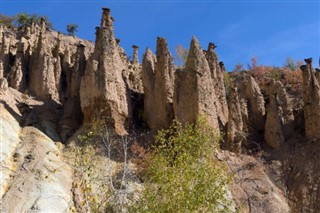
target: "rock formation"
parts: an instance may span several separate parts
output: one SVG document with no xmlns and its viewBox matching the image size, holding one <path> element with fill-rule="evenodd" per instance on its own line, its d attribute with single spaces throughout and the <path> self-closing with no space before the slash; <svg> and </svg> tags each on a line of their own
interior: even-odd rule
<svg viewBox="0 0 320 213">
<path fill-rule="evenodd" d="M 155 81 L 155 58 L 151 50 L 152 49 L 147 48 L 145 53 L 143 57 L 142 68 L 142 80 L 144 92 L 144 112 L 143 117 L 149 125 L 152 121 L 152 116 L 154 116 L 153 109 L 153 100 L 154 94 L 153 96 Z"/>
<path fill-rule="evenodd" d="M 138 55 L 138 51 L 139 47 L 135 45 L 132 46 L 133 50 L 133 55 L 132 64 L 139 64 Z"/>
<path fill-rule="evenodd" d="M 60 134 L 63 140 L 64 140 L 71 136 L 80 126 L 83 120 L 83 115 L 81 110 L 80 97 L 80 87 L 81 79 L 83 76 L 85 71 L 87 60 L 85 54 L 85 45 L 81 44 L 78 44 L 77 49 L 75 56 L 75 62 L 72 68 L 69 69 L 67 80 L 68 78 L 67 100 L 64 106 L 64 112 L 62 117 L 59 123 L 60 125 Z"/>
<path fill-rule="evenodd" d="M 142 73 L 142 67 L 139 63 L 138 56 L 138 46 L 134 45 L 133 46 L 133 59 L 130 63 L 123 49 L 119 47 L 121 57 L 123 62 L 123 63 L 127 65 L 127 67 L 123 72 L 123 77 L 127 85 L 129 90 L 134 93 L 138 93 L 142 94 L 143 92 Z"/>
<path fill-rule="evenodd" d="M 168 48 L 167 41 L 163 38 L 157 38 L 157 45 L 156 49 L 157 53 L 157 61 L 155 65 L 155 75 L 153 97 L 153 109 L 145 109 L 148 111 L 153 111 L 153 116 L 148 117 L 152 119 L 148 122 L 149 127 L 153 129 L 159 129 L 169 127 L 174 117 L 173 110 L 173 102 L 174 80 L 174 73 L 175 69 L 173 64 L 173 60 Z"/>
<path fill-rule="evenodd" d="M 186 65 L 185 69 L 181 71 L 176 71 L 175 92 L 174 105 L 175 115 L 178 120 L 184 124 L 188 122 L 193 122 L 202 114 L 207 116 L 210 125 L 215 128 L 219 131 L 218 119 L 217 110 L 215 104 L 217 99 L 214 86 L 212 83 L 211 73 L 210 68 L 208 63 L 197 39 L 193 36 L 191 43 Z"/>
<path fill-rule="evenodd" d="M 284 144 L 285 140 L 284 131 L 283 133 L 284 120 L 284 116 L 283 118 L 284 111 L 282 107 L 280 106 L 283 100 L 283 98 L 286 98 L 286 94 L 284 90 L 284 97 L 279 94 L 279 89 L 281 93 L 284 89 L 280 81 L 276 82 L 274 80 L 270 82 L 269 90 L 269 105 L 267 108 L 267 113 L 265 127 L 265 131 L 264 135 L 266 143 L 273 148 L 279 148 Z M 292 113 L 292 109 L 291 114 L 293 117 Z"/>
<path fill-rule="evenodd" d="M 245 139 L 245 137 L 243 131 L 242 111 L 241 106 L 239 99 L 237 88 L 232 88 L 230 92 L 228 104 L 229 108 L 228 128 L 227 129 L 227 143 L 230 150 L 240 153 L 241 151 L 241 147 L 242 143 Z"/>
<path fill-rule="evenodd" d="M 122 135 L 127 133 L 124 127 L 125 120 L 129 115 L 126 90 L 122 75 L 122 71 L 126 68 L 121 59 L 115 39 L 113 29 L 113 25 L 110 14 L 110 9 L 104 8 L 102 15 L 101 25 L 98 30 L 96 44 L 94 52 L 88 61 L 84 76 L 81 82 L 80 94 L 81 100 L 81 106 L 84 116 L 85 124 L 96 118 L 105 116 L 109 117 L 110 123 L 114 126 L 117 133 Z"/>
<path fill-rule="evenodd" d="M 249 118 L 249 126 L 253 127 L 256 130 L 260 131 L 264 129 L 265 121 L 265 105 L 264 98 L 260 90 L 259 86 L 256 82 L 253 77 L 250 76 L 249 79 L 243 82 L 241 94 L 241 98 L 245 98 L 247 102 L 247 106 Z"/>
<path fill-rule="evenodd" d="M 303 65 L 300 67 L 302 71 L 303 79 L 304 101 L 304 108 L 305 128 L 306 136 L 310 138 L 315 138 L 320 139 L 320 130 L 319 132 L 320 126 L 320 88 L 319 83 L 315 76 L 315 74 L 312 67 L 312 58 L 307 58 L 309 59 L 305 59 L 306 65 Z"/>
<path fill-rule="evenodd" d="M 30 71 L 30 82 L 29 86 L 30 92 L 39 97 L 47 99 L 58 100 L 58 91 L 57 91 L 55 78 L 54 61 L 50 47 L 45 36 L 41 32 L 37 44 L 36 50 L 32 56 L 33 60 L 32 63 L 32 67 Z"/>
<path fill-rule="evenodd" d="M 26 73 L 26 69 L 27 67 L 25 63 L 25 57 L 24 57 L 27 46 L 27 42 L 22 38 L 18 46 L 18 48 L 17 52 L 13 66 L 12 66 L 8 76 L 8 82 L 10 86 L 11 87 L 21 92 L 26 88 L 26 81 L 25 77 Z"/>
<path fill-rule="evenodd" d="M 228 106 L 226 98 L 226 92 L 224 84 L 224 74 L 225 70 L 223 62 L 219 62 L 218 57 L 214 50 L 216 47 L 213 43 L 209 43 L 208 48 L 206 52 L 206 57 L 210 68 L 212 81 L 215 88 L 214 92 L 215 91 L 217 99 L 216 103 L 217 113 L 219 120 L 223 127 L 224 126 L 225 126 L 228 121 Z"/>
</svg>

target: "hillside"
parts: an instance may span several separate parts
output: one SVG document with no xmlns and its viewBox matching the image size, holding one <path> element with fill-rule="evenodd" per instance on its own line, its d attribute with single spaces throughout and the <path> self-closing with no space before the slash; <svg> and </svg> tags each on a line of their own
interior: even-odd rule
<svg viewBox="0 0 320 213">
<path fill-rule="evenodd" d="M 230 204 L 225 211 L 237 212 L 320 212 L 320 166 L 318 162 L 320 158 L 320 70 L 312 68 L 312 58 L 305 59 L 305 64 L 294 69 L 254 65 L 247 71 L 226 72 L 223 62 L 219 60 L 214 43 L 210 43 L 205 51 L 196 37 L 192 37 L 185 65 L 177 67 L 174 63 L 165 38 L 157 38 L 155 54 L 147 47 L 140 64 L 138 57 L 139 46 L 133 45 L 133 54 L 131 62 L 121 46 L 120 40 L 115 37 L 111 9 L 103 8 L 100 26 L 96 28 L 96 38 L 95 43 L 50 30 L 42 18 L 40 26 L 34 23 L 16 28 L 0 27 L 0 62 L 1 198 L 1 212 L 91 212 L 123 212 L 130 211 L 129 206 L 137 202 L 147 182 L 147 176 L 143 174 L 148 164 L 149 155 L 157 141 L 157 131 L 169 128 L 175 120 L 185 126 L 190 123 L 196 124 L 199 118 L 205 116 L 208 126 L 220 137 L 219 146 L 215 151 L 215 160 L 232 180 L 224 188 L 226 192 L 220 199 L 226 199 Z M 168 142 L 173 136 L 168 134 L 165 138 Z"/>
</svg>

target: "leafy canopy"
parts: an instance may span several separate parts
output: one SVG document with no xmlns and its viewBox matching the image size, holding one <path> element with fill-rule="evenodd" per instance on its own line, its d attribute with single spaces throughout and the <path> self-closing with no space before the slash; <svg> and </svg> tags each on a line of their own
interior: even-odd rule
<svg viewBox="0 0 320 213">
<path fill-rule="evenodd" d="M 229 178 L 224 174 L 222 165 L 215 159 L 215 151 L 218 147 L 218 143 L 220 139 L 204 118 L 200 118 L 195 124 L 189 124 L 182 126 L 179 122 L 175 121 L 169 130 L 161 130 L 155 138 L 157 143 L 148 168 L 144 191 L 138 205 L 133 208 L 131 212 L 228 212 L 229 201 L 226 198 L 226 188 Z"/>
</svg>

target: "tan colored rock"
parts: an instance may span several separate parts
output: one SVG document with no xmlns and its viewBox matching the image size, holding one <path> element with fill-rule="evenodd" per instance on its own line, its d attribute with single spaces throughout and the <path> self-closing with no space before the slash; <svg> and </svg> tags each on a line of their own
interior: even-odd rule
<svg viewBox="0 0 320 213">
<path fill-rule="evenodd" d="M 277 93 L 273 93 L 272 88 L 269 92 L 269 105 L 267 108 L 267 113 L 265 127 L 265 131 L 264 135 L 266 143 L 273 148 L 278 149 L 284 144 L 285 140 L 285 138 L 283 132 L 283 124 L 281 118 L 281 113 L 277 102 L 279 98 Z M 275 86 L 273 85 L 272 84 L 271 88 Z"/>
<path fill-rule="evenodd" d="M 5 108 L 4 105 L 0 104 L 0 130 L 1 135 L 0 152 L 0 160 L 6 166 L 1 166 L 0 171 L 1 175 L 0 182 L 0 193 L 1 199 L 0 212 L 65 212 L 73 206 L 72 185 L 73 171 L 71 167 L 65 162 L 62 151 L 57 147 L 55 143 L 38 129 L 34 127 L 28 127 L 20 128 L 18 121 L 8 112 L 8 104 Z"/>
<path fill-rule="evenodd" d="M 240 99 L 241 115 L 243 123 L 243 130 L 244 132 L 248 132 L 249 117 L 248 112 L 248 108 L 246 99 L 242 98 Z"/>
<path fill-rule="evenodd" d="M 208 63 L 210 68 L 212 81 L 215 88 L 216 97 L 217 97 L 216 105 L 218 118 L 222 125 L 223 126 L 225 126 L 228 121 L 228 106 L 226 96 L 226 92 L 224 82 L 224 74 L 225 70 L 223 62 L 218 63 L 220 62 L 219 61 L 218 57 L 214 50 L 216 47 L 213 43 L 209 43 L 208 48 L 209 49 L 205 52 Z"/>
<path fill-rule="evenodd" d="M 229 149 L 235 152 L 240 153 L 241 151 L 242 142 L 246 139 L 245 138 L 243 131 L 242 111 L 237 90 L 237 88 L 232 88 L 230 92 L 229 100 L 228 104 L 229 108 L 229 116 L 228 120 L 227 137 L 227 142 Z"/>
<path fill-rule="evenodd" d="M 247 102 L 248 102 L 248 109 L 249 119 L 252 127 L 257 130 L 262 130 L 264 129 L 265 121 L 265 111 L 264 98 L 260 90 L 259 86 L 256 82 L 253 77 L 250 76 L 247 82 L 245 82 L 246 86 L 246 90 L 245 90 Z"/>
<path fill-rule="evenodd" d="M 320 69 L 319 68 L 315 68 L 315 72 L 316 70 L 315 76 L 319 83 L 320 81 Z"/>
<path fill-rule="evenodd" d="M 28 45 L 25 39 L 22 38 L 18 46 L 18 49 L 13 66 L 11 68 L 10 72 L 8 76 L 8 80 L 9 86 L 13 88 L 19 90 L 17 91 L 23 92 L 26 88 L 26 81 L 25 77 L 26 73 L 26 67 L 27 67 L 25 63 L 25 53 Z"/>
<path fill-rule="evenodd" d="M 320 88 L 319 83 L 316 78 L 312 67 L 312 58 L 308 58 L 310 59 L 305 59 L 306 65 L 303 65 L 300 67 L 302 71 L 303 79 L 304 101 L 304 110 L 305 128 L 306 136 L 309 138 L 316 138 L 320 139 L 320 130 L 319 132 L 320 126 Z"/>
<path fill-rule="evenodd" d="M 282 126 L 284 137 L 287 139 L 292 135 L 294 126 L 294 122 L 293 107 L 291 102 L 288 97 L 287 93 L 281 81 L 276 81 L 272 80 L 269 86 L 269 100 L 271 101 L 275 101 L 279 109 L 279 115 L 281 119 L 283 128 Z M 275 98 L 274 95 L 276 95 L 276 99 L 277 100 L 272 100 Z"/>
<path fill-rule="evenodd" d="M 144 92 L 144 118 L 149 125 L 152 121 L 152 116 L 154 116 L 153 107 L 154 103 L 153 105 L 154 94 L 153 96 L 155 81 L 155 58 L 151 50 L 152 49 L 147 48 L 145 54 L 143 55 L 142 70 L 142 80 Z"/>
<path fill-rule="evenodd" d="M 0 39 L 2 42 L 3 36 L 4 28 L 1 24 L 0 29 Z"/>
<path fill-rule="evenodd" d="M 176 72 L 175 95 L 175 100 L 174 105 L 175 115 L 178 120 L 184 124 L 188 122 L 193 122 L 201 115 L 206 115 L 211 126 L 219 131 L 217 111 L 215 104 L 217 100 L 212 82 L 210 68 L 208 63 L 197 39 L 193 36 L 190 46 L 190 50 L 188 56 L 186 65 L 185 70 Z"/>
<path fill-rule="evenodd" d="M 154 90 L 152 93 L 153 95 L 153 104 L 152 109 L 146 109 L 148 112 L 153 111 L 153 115 L 148 117 L 151 120 L 147 120 L 148 124 L 151 129 L 160 129 L 164 128 L 169 127 L 174 117 L 173 106 L 174 77 L 174 71 L 175 71 L 172 57 L 169 51 L 166 39 L 162 38 L 157 38 L 157 45 L 156 49 L 157 53 L 157 61 L 155 65 Z"/>
<path fill-rule="evenodd" d="M 9 61 L 10 49 L 11 43 L 11 39 L 10 37 L 3 34 L 2 39 L 2 41 L 0 53 L 0 60 L 2 61 L 3 65 L 3 76 L 6 78 L 10 70 Z"/>
<path fill-rule="evenodd" d="M 0 58 L 0 78 L 3 78 L 4 76 L 4 69 L 2 60 Z"/>
<path fill-rule="evenodd" d="M 104 8 L 103 10 L 101 24 L 100 28 L 98 32 L 96 44 L 94 52 L 88 61 L 84 76 L 82 79 L 80 88 L 81 106 L 84 116 L 84 122 L 87 123 L 98 117 L 103 117 L 104 115 L 110 118 L 110 125 L 114 126 L 117 133 L 121 135 L 126 134 L 124 126 L 125 121 L 129 115 L 127 100 L 127 95 L 125 85 L 122 76 L 122 72 L 125 68 L 125 64 L 122 62 L 114 35 L 113 29 L 113 25 L 110 14 L 110 9 Z"/>
<path fill-rule="evenodd" d="M 0 94 L 5 94 L 8 88 L 8 83 L 6 79 L 7 78 L 0 78 Z"/>
<path fill-rule="evenodd" d="M 36 50 L 33 56 L 32 68 L 30 71 L 30 79 L 29 88 L 32 93 L 42 98 L 50 99 L 54 100 L 58 100 L 59 95 L 56 87 L 54 59 L 52 55 L 51 49 L 45 36 L 41 32 L 40 34 Z"/>
<path fill-rule="evenodd" d="M 135 45 L 132 46 L 133 50 L 133 57 L 132 64 L 139 64 L 138 53 L 138 51 L 139 47 Z"/>
</svg>

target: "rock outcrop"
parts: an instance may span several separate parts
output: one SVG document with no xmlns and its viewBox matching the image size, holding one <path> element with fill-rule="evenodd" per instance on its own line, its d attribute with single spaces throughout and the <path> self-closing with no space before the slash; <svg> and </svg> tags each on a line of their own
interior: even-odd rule
<svg viewBox="0 0 320 213">
<path fill-rule="evenodd" d="M 15 118 L 8 112 L 9 106 L 0 104 L 0 132 L 1 136 L 0 151 L 0 161 L 6 166 L 1 166 L 0 191 L 1 200 L 0 211 L 3 212 L 34 212 L 32 211 L 46 212 L 50 211 L 55 212 L 63 212 L 71 209 L 73 202 L 71 190 L 72 186 L 72 169 L 64 160 L 62 151 L 53 141 L 34 127 L 28 127 L 20 128 L 19 124 Z"/>
<path fill-rule="evenodd" d="M 23 92 L 26 88 L 26 79 L 25 74 L 26 76 L 26 71 L 27 67 L 25 61 L 25 53 L 28 47 L 28 45 L 25 39 L 23 37 L 18 45 L 18 49 L 17 52 L 13 66 L 12 66 L 8 76 L 8 82 L 10 86 L 11 87 L 18 90 L 18 91 Z"/>
<path fill-rule="evenodd" d="M 310 138 L 315 138 L 320 139 L 320 86 L 318 80 L 316 79 L 314 71 L 312 67 L 312 58 L 307 58 L 309 59 L 305 59 L 306 65 L 302 65 L 301 67 L 303 78 L 304 101 L 304 108 L 305 128 L 306 136 Z"/>
<path fill-rule="evenodd" d="M 125 66 L 121 60 L 113 30 L 113 21 L 111 20 L 110 9 L 104 8 L 102 15 L 101 25 L 98 30 L 96 44 L 94 52 L 88 61 L 84 76 L 81 82 L 80 94 L 81 102 L 81 106 L 84 116 L 84 122 L 88 123 L 96 118 L 105 116 L 108 117 L 110 124 L 114 126 L 117 133 L 122 135 L 127 133 L 124 127 L 125 120 L 128 118 L 129 114 L 126 89 L 124 81 L 122 77 L 122 72 L 125 68 Z"/>
<path fill-rule="evenodd" d="M 173 106 L 174 77 L 174 73 L 175 69 L 173 64 L 173 60 L 168 48 L 167 41 L 163 38 L 157 38 L 157 45 L 156 49 L 157 53 L 157 61 L 155 65 L 154 85 L 154 89 L 152 93 L 153 98 L 153 102 L 152 109 L 146 109 L 146 111 L 153 111 L 153 115 L 148 117 L 149 119 L 147 122 L 151 129 L 159 129 L 169 127 L 174 117 Z M 149 68 L 149 76 L 152 72 Z"/>
<path fill-rule="evenodd" d="M 218 131 L 219 131 L 218 117 L 215 102 L 216 104 L 217 99 L 214 86 L 212 83 L 211 73 L 209 65 L 198 41 L 195 37 L 193 37 L 191 43 L 186 65 L 185 69 L 180 71 L 176 72 L 174 105 L 175 115 L 178 120 L 184 124 L 188 122 L 193 122 L 202 114 L 207 116 L 210 125 Z"/>
<path fill-rule="evenodd" d="M 228 104 L 229 108 L 228 128 L 227 129 L 227 143 L 230 150 L 236 152 L 240 153 L 241 151 L 242 142 L 245 141 L 245 138 L 243 130 L 243 124 L 241 110 L 241 105 L 239 99 L 237 88 L 232 88 L 230 92 Z"/>
<path fill-rule="evenodd" d="M 284 144 L 285 140 L 285 138 L 283 132 L 283 126 L 281 116 L 282 112 L 281 114 L 278 104 L 279 100 L 278 94 L 273 91 L 272 91 L 274 86 L 275 88 L 275 84 L 274 82 L 270 83 L 272 84 L 269 92 L 269 105 L 267 109 L 267 114 L 265 126 L 265 131 L 264 135 L 266 143 L 273 148 L 279 148 Z"/>
<path fill-rule="evenodd" d="M 123 49 L 119 47 L 121 57 L 124 64 L 126 64 L 127 68 L 123 71 L 123 77 L 126 83 L 129 90 L 134 93 L 138 93 L 142 94 L 143 92 L 142 73 L 142 67 L 138 59 L 138 46 L 134 45 L 133 46 L 133 59 L 130 63 Z"/>
<path fill-rule="evenodd" d="M 147 123 L 150 123 L 152 119 L 153 113 L 153 97 L 155 77 L 155 58 L 151 50 L 152 49 L 147 48 L 145 53 L 143 57 L 142 68 L 142 80 L 144 92 L 144 112 L 143 116 Z"/>
<path fill-rule="evenodd" d="M 206 58 L 210 67 L 211 75 L 217 99 L 215 105 L 216 103 L 216 106 L 218 118 L 223 127 L 224 126 L 225 126 L 228 121 L 228 106 L 226 96 L 226 92 L 224 83 L 224 74 L 225 70 L 223 62 L 219 62 L 218 56 L 217 55 L 214 50 L 216 47 L 213 43 L 209 43 L 208 48 L 206 52 Z"/>
<path fill-rule="evenodd" d="M 30 73 L 30 81 L 29 86 L 30 92 L 39 97 L 47 99 L 55 100 L 59 99 L 58 91 L 56 86 L 55 75 L 54 64 L 54 60 L 52 54 L 51 49 L 45 36 L 41 32 L 37 44 L 36 50 L 32 56 L 33 61 L 32 62 L 32 67 Z"/>
<path fill-rule="evenodd" d="M 280 81 L 271 80 L 269 87 L 269 105 L 267 108 L 267 113 L 265 127 L 265 140 L 267 144 L 274 148 L 280 148 L 283 143 L 291 136 L 293 132 L 294 122 L 294 118 L 292 106 L 289 100 L 285 89 Z"/>
<path fill-rule="evenodd" d="M 254 130 L 261 131 L 264 129 L 265 121 L 265 105 L 264 98 L 262 94 L 259 86 L 252 76 L 250 76 L 247 80 L 243 82 L 242 87 L 241 85 L 242 90 L 240 93 L 241 99 L 244 98 L 247 102 L 248 117 L 249 121 L 248 127 L 252 127 Z"/>
</svg>

